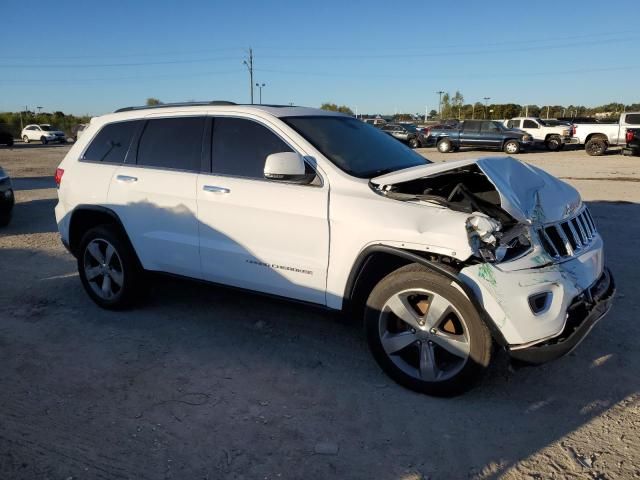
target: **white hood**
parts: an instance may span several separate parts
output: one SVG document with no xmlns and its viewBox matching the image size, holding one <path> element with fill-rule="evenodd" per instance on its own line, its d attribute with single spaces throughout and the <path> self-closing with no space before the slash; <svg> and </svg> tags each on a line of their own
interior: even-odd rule
<svg viewBox="0 0 640 480">
<path fill-rule="evenodd" d="M 573 187 L 538 168 L 510 157 L 492 157 L 479 159 L 447 162 L 414 167 L 372 178 L 371 183 L 381 186 L 386 186 L 435 175 L 475 163 L 494 186 L 499 194 L 502 208 L 518 221 L 531 224 L 556 222 L 569 216 L 581 206 L 580 195 Z"/>
</svg>

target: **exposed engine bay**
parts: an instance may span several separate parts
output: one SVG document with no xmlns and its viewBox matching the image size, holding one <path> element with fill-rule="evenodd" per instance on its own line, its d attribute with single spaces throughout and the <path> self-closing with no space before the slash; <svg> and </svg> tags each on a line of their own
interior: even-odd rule
<svg viewBox="0 0 640 480">
<path fill-rule="evenodd" d="M 403 201 L 424 202 L 445 208 L 470 214 L 466 226 L 472 248 L 477 257 L 492 263 L 513 260 L 527 254 L 532 248 L 530 227 L 519 222 L 502 208 L 500 195 L 495 186 L 475 163 L 465 166 L 427 176 L 377 188 L 377 192 L 389 198 Z"/>
</svg>

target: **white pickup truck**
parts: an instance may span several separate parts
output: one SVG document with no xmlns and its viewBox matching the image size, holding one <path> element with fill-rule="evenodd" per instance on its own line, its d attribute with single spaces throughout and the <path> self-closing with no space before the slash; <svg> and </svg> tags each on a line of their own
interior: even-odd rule
<svg viewBox="0 0 640 480">
<path fill-rule="evenodd" d="M 604 123 L 582 124 L 574 124 L 573 127 L 571 143 L 580 144 L 584 144 L 587 154 L 594 156 L 603 155 L 610 146 L 626 145 L 626 132 L 628 128 L 636 128 L 640 127 L 640 112 L 629 112 L 627 113 L 622 113 L 618 123 L 608 124 Z"/>
<path fill-rule="evenodd" d="M 516 117 L 503 122 L 508 128 L 519 129 L 524 131 L 533 137 L 534 141 L 539 144 L 542 143 L 551 151 L 558 151 L 569 141 L 571 134 L 571 127 L 563 125 L 550 125 L 540 118 L 530 117 Z"/>
</svg>

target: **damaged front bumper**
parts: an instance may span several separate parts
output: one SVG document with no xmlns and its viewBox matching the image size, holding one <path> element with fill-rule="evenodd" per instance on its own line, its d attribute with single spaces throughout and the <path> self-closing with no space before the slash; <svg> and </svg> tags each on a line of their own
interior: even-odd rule
<svg viewBox="0 0 640 480">
<path fill-rule="evenodd" d="M 551 361 L 561 357 L 572 351 L 587 335 L 599 320 L 604 317 L 611 307 L 615 291 L 615 283 L 609 270 L 605 268 L 601 276 L 592 286 L 576 297 L 569 307 L 567 313 L 567 320 L 563 329 L 560 334 L 550 339 L 535 343 L 521 346 L 512 346 L 508 348 L 509 354 L 513 359 L 532 364 L 539 364 Z"/>
</svg>

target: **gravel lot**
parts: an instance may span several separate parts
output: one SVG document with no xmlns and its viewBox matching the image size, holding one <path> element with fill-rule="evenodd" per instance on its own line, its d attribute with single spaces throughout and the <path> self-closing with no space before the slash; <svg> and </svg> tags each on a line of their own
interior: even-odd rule
<svg viewBox="0 0 640 480">
<path fill-rule="evenodd" d="M 92 304 L 81 288 L 73 259 L 59 243 L 53 212 L 56 196 L 52 174 L 69 147 L 16 144 L 12 149 L 0 148 L 0 163 L 14 179 L 18 201 L 13 222 L 0 235 L 0 479 L 122 479 L 204 479 L 351 478 L 405 480 L 425 478 L 589 479 L 640 478 L 640 334 L 637 262 L 640 249 L 640 159 L 613 154 L 597 158 L 578 151 L 528 153 L 516 156 L 567 180 L 582 192 L 606 241 L 607 259 L 618 283 L 618 297 L 611 312 L 574 353 L 554 363 L 535 368 L 512 369 L 504 357 L 499 357 L 483 386 L 459 398 L 444 400 L 419 395 L 392 384 L 370 358 L 358 322 L 311 308 L 184 281 L 155 281 L 147 301 L 136 310 L 122 313 L 104 312 Z M 446 155 L 427 149 L 420 151 L 437 161 L 497 154 L 465 151 Z"/>
</svg>

